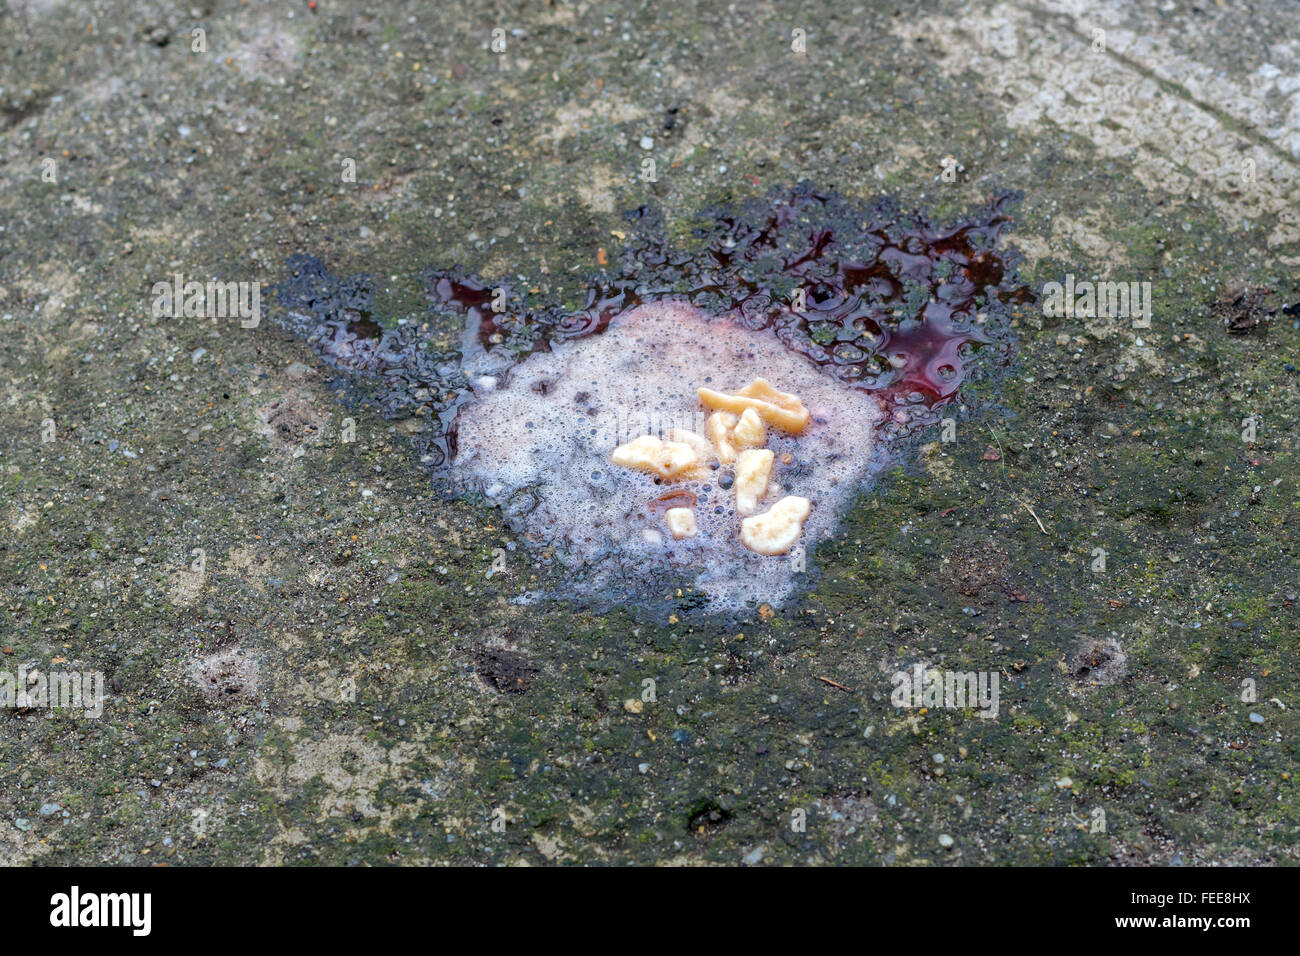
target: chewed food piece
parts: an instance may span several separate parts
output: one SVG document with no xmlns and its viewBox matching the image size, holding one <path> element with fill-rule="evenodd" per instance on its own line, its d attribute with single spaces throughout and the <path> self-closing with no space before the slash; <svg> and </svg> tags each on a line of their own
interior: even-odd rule
<svg viewBox="0 0 1300 956">
<path fill-rule="evenodd" d="M 765 444 L 767 439 L 766 430 L 762 418 L 754 408 L 747 408 L 740 416 L 738 421 L 731 431 L 731 442 L 737 449 L 756 448 L 761 447 Z"/>
<path fill-rule="evenodd" d="M 734 488 L 737 513 L 744 515 L 753 515 L 757 509 L 759 500 L 767 490 L 774 461 L 774 452 L 764 449 L 749 449 L 740 453 L 735 464 Z"/>
<path fill-rule="evenodd" d="M 744 518 L 741 523 L 741 541 L 748 549 L 762 555 L 775 555 L 787 553 L 799 537 L 804 522 L 810 513 L 811 505 L 809 499 L 797 496 L 786 496 L 764 513 Z"/>
<path fill-rule="evenodd" d="M 747 408 L 738 416 L 732 412 L 722 411 L 714 412 L 705 424 L 713 456 L 723 464 L 733 464 L 742 449 L 760 447 L 766 443 L 767 435 L 763 420 L 755 409 Z"/>
<path fill-rule="evenodd" d="M 716 451 L 716 455 L 722 464 L 732 464 L 736 460 L 737 450 L 732 443 L 731 436 L 732 431 L 738 420 L 738 416 L 729 412 L 720 411 L 712 414 L 706 422 L 706 433 Z"/>
<path fill-rule="evenodd" d="M 669 530 L 675 540 L 680 540 L 684 538 L 695 537 L 698 533 L 694 509 L 683 507 L 675 507 L 669 509 L 665 514 L 665 520 Z"/>
<path fill-rule="evenodd" d="M 652 435 L 645 435 L 619 446 L 611 453 L 610 460 L 615 465 L 644 471 L 666 479 L 683 477 L 699 466 L 701 462 L 695 450 L 687 443 L 662 440 Z"/>
<path fill-rule="evenodd" d="M 667 433 L 670 441 L 688 445 L 695 451 L 699 463 L 704 464 L 714 460 L 720 460 L 719 455 L 714 446 L 709 440 L 695 432 L 685 429 L 678 429 L 674 428 Z"/>
<path fill-rule="evenodd" d="M 766 379 L 757 378 L 733 395 L 729 395 L 702 387 L 698 389 L 699 398 L 706 407 L 739 415 L 748 409 L 753 409 L 764 422 L 791 434 L 799 434 L 804 430 L 810 418 L 810 412 L 796 395 L 776 390 Z"/>
</svg>

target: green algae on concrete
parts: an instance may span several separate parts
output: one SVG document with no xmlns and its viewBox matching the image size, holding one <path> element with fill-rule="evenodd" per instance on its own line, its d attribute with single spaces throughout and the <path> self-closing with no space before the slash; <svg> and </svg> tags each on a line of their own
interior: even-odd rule
<svg viewBox="0 0 1300 956">
<path fill-rule="evenodd" d="M 17 863 L 836 862 L 897 864 L 1294 862 L 1297 857 L 1297 389 L 1296 248 L 1267 244 L 1272 218 L 1231 222 L 1203 186 L 1179 192 L 1150 174 L 1151 153 L 1113 156 L 1062 118 L 1010 123 L 992 58 L 956 59 L 899 36 L 912 14 L 874 5 L 806 4 L 811 54 L 790 53 L 788 10 L 723 5 L 639 12 L 601 3 L 516 14 L 505 60 L 486 49 L 501 12 L 482 3 L 304 11 L 254 4 L 203 13 L 210 53 L 189 52 L 190 18 L 110 2 L 91 22 L 68 5 L 0 12 L 0 308 L 5 420 L 0 439 L 6 521 L 2 665 L 102 669 L 112 687 L 104 715 L 0 713 L 0 860 Z M 516 280 L 531 296 L 573 304 L 601 249 L 617 249 L 622 210 L 653 201 L 685 242 L 694 211 L 806 177 L 868 201 L 881 192 L 948 214 L 972 208 L 997 188 L 1024 190 L 1014 234 L 1034 288 L 1070 273 L 1152 280 L 1157 312 L 1151 333 L 1025 312 L 1013 374 L 968 393 L 953 443 L 923 435 L 923 450 L 862 500 L 812 562 L 819 573 L 801 604 L 720 628 L 682 595 L 674 624 L 553 604 L 524 611 L 511 598 L 552 573 L 507 550 L 507 574 L 487 574 L 508 540 L 494 511 L 437 496 L 409 450 L 407 426 L 335 400 L 306 347 L 273 329 L 149 317 L 149 283 L 170 273 L 277 282 L 286 255 L 308 249 L 347 273 L 370 271 L 392 317 L 420 309 L 420 272 L 433 259 Z M 959 711 L 902 712 L 890 705 L 891 673 L 922 661 L 950 670 L 997 670 L 1003 693 L 998 720 Z M 1271 54 L 1257 24 L 1228 21 L 1199 30 L 1211 58 L 1248 76 Z M 1268 290 L 1269 328 L 1229 334 L 1213 304 L 1234 283 Z M 1175 40 L 1181 32 L 1133 10 L 1145 34 Z M 644 152 L 659 158 L 657 184 L 638 179 Z M 956 183 L 939 178 L 947 154 L 966 169 Z M 42 158 L 58 161 L 58 183 L 40 180 Z M 340 181 L 342 159 L 357 159 L 357 183 Z M 195 547 L 209 556 L 203 578 L 190 571 Z M 356 442 L 340 441 L 343 417 L 354 419 Z"/>
</svg>

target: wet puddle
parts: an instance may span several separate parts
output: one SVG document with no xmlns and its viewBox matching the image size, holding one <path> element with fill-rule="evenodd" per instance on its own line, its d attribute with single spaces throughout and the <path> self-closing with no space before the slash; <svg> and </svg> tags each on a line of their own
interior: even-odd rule
<svg viewBox="0 0 1300 956">
<path fill-rule="evenodd" d="M 426 326 L 393 324 L 372 312 L 372 283 L 364 276 L 336 277 L 316 258 L 291 259 L 292 276 L 278 288 L 282 324 L 310 341 L 328 365 L 345 372 L 389 419 L 421 414 L 428 422 L 415 447 L 438 481 L 499 503 L 512 527 L 536 553 L 544 547 L 566 570 L 566 593 L 593 598 L 679 583 L 700 588 L 711 604 L 736 608 L 757 601 L 780 603 L 798 588 L 810 548 L 833 532 L 839 515 L 885 463 L 897 440 L 934 424 L 968 381 L 1006 369 L 1013 357 L 1012 314 L 1033 296 L 1017 276 L 1015 253 L 999 246 L 1014 196 L 998 196 L 972 217 L 943 226 L 885 200 L 864 206 L 805 187 L 701 215 L 692 252 L 672 248 L 656 211 L 646 206 L 628 213 L 629 237 L 615 268 L 591 280 L 580 310 L 524 301 L 508 282 L 490 283 L 448 268 L 425 274 L 430 315 L 452 316 L 464 332 L 459 350 L 439 350 Z M 697 387 L 736 391 L 757 376 L 804 397 L 813 417 L 803 435 L 771 435 L 774 491 L 807 497 L 814 505 L 799 546 L 780 556 L 755 555 L 740 547 L 727 467 L 674 482 L 611 467 L 608 457 L 614 446 L 643 434 L 706 430 Z M 699 534 L 679 542 L 664 534 L 663 513 L 688 501 L 701 520 Z"/>
</svg>

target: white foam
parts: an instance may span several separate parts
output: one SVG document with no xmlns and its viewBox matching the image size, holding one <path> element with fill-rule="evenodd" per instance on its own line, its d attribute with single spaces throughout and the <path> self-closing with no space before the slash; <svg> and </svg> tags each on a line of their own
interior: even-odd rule
<svg viewBox="0 0 1300 956">
<path fill-rule="evenodd" d="M 615 319 L 604 333 L 563 343 L 529 357 L 462 412 L 452 475 L 499 500 L 528 542 L 553 547 L 564 565 L 593 572 L 581 577 L 588 587 L 605 587 L 629 577 L 648 586 L 662 586 L 666 568 L 691 576 L 714 604 L 735 608 L 751 600 L 782 604 L 799 583 L 799 546 L 807 550 L 832 533 L 838 518 L 871 472 L 880 405 L 870 394 L 845 387 L 781 344 L 771 333 L 751 331 L 725 318 L 713 318 L 685 303 L 661 302 L 640 306 Z M 711 478 L 682 485 L 657 484 L 651 476 L 611 465 L 609 455 L 616 445 L 647 433 L 665 437 L 672 427 L 703 432 L 706 413 L 695 392 L 700 385 L 731 393 L 757 377 L 764 377 L 780 390 L 797 394 L 812 413 L 809 427 L 797 438 L 769 428 L 768 446 L 776 455 L 771 487 L 759 507 L 764 510 L 787 493 L 807 497 L 814 503 L 799 545 L 791 555 L 768 557 L 752 554 L 741 544 L 734 495 Z M 668 533 L 661 511 L 647 508 L 654 499 L 680 486 L 697 495 L 698 536 L 677 541 Z"/>
</svg>

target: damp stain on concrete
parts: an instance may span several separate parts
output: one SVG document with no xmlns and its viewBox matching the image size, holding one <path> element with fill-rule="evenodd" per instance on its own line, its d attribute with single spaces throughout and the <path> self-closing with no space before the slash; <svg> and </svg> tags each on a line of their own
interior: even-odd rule
<svg viewBox="0 0 1300 956">
<path fill-rule="evenodd" d="M 319 259 L 297 256 L 278 292 L 280 322 L 309 341 L 351 392 L 364 394 L 388 417 L 419 420 L 416 449 L 440 483 L 487 495 L 541 563 L 556 557 L 565 577 L 554 594 L 643 607 L 656 604 L 670 581 L 704 591 L 713 607 L 784 603 L 798 583 L 810 581 L 803 553 L 833 534 L 845 508 L 890 461 L 890 445 L 937 421 L 968 381 L 1005 374 L 1015 352 L 1010 322 L 1034 297 L 1016 273 L 1017 255 L 999 242 L 1012 221 L 1010 194 L 998 196 L 977 213 L 944 226 L 887 198 L 863 205 L 805 183 L 741 205 L 708 208 L 695 217 L 701 248 L 686 253 L 667 242 L 658 210 L 643 206 L 624 215 L 631 235 L 611 269 L 588 279 L 584 306 L 574 311 L 526 297 L 507 279 L 487 282 L 455 269 L 432 269 L 425 276 L 429 315 L 448 314 L 461 326 L 459 351 L 438 348 L 445 322 L 432 329 L 427 317 L 377 313 L 368 276 L 335 277 Z M 797 561 L 747 554 L 714 516 L 727 510 L 719 502 L 703 501 L 704 532 L 688 542 L 668 545 L 639 512 L 633 480 L 608 467 L 609 451 L 634 437 L 628 422 L 649 415 L 661 435 L 676 427 L 702 434 L 696 387 L 737 388 L 758 375 L 802 395 L 815 411 L 807 435 L 786 444 L 774 481 L 817 504 Z M 692 494 L 728 498 L 716 482 L 692 485 Z"/>
</svg>

